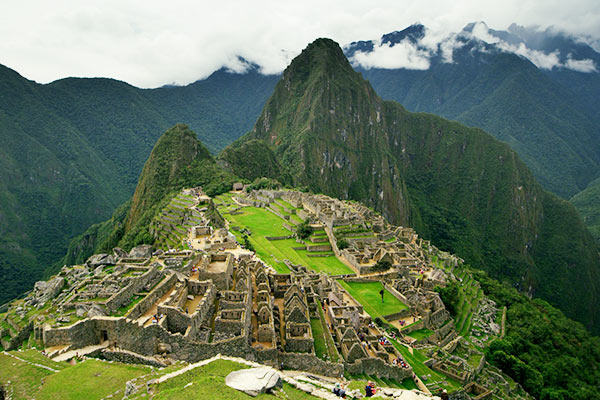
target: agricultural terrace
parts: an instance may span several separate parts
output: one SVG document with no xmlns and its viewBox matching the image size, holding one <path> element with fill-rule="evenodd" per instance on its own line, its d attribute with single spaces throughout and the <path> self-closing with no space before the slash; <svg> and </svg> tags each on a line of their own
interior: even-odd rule
<svg viewBox="0 0 600 400">
<path fill-rule="evenodd" d="M 309 251 L 294 249 L 303 246 L 294 239 L 275 240 L 271 241 L 267 240 L 265 236 L 288 236 L 294 234 L 283 226 L 285 221 L 273 213 L 263 208 L 249 207 L 244 207 L 239 210 L 239 214 L 230 214 L 225 205 L 219 205 L 219 211 L 230 224 L 230 228 L 236 226 L 237 230 L 231 229 L 240 243 L 244 242 L 241 231 L 245 229 L 250 231 L 249 241 L 254 247 L 258 256 L 280 273 L 290 273 L 284 262 L 286 258 L 293 263 L 303 265 L 317 272 L 323 272 L 334 275 L 343 274 L 354 274 L 353 270 L 342 262 L 331 252 L 324 254 L 314 252 L 310 254 L 319 254 L 319 257 L 308 257 Z M 228 202 L 226 195 L 217 198 L 224 203 Z"/>
<path fill-rule="evenodd" d="M 384 293 L 384 302 L 382 303 L 380 292 L 383 287 L 382 282 L 348 282 L 341 280 L 337 281 L 344 287 L 354 299 L 363 305 L 365 311 L 373 318 L 377 317 L 382 318 L 386 315 L 397 313 L 409 307 L 395 297 L 386 289 Z"/>
</svg>

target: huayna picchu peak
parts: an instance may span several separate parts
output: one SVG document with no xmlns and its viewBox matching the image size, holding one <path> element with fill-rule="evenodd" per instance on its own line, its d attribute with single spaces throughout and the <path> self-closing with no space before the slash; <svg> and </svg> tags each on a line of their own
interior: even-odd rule
<svg viewBox="0 0 600 400">
<path fill-rule="evenodd" d="M 196 4 L 167 26 L 172 3 L 159 16 L 150 1 L 143 13 L 132 13 L 126 4 L 113 4 L 112 9 L 40 4 L 23 25 L 15 15 L 16 6 L 4 6 L 7 39 L 0 44 L 11 68 L 0 65 L 0 330 L 0 399 L 280 399 L 529 400 L 600 400 L 600 213 L 600 130 L 600 55 L 596 36 L 584 32 L 596 18 L 586 1 L 556 19 L 552 8 L 527 5 L 554 27 L 534 27 L 508 21 L 506 31 L 485 23 L 480 3 L 431 19 L 447 6 L 345 3 L 342 15 L 333 4 L 309 11 L 313 30 L 306 30 L 307 6 L 279 4 L 266 11 L 261 4 Z M 55 75 L 66 51 L 78 56 L 66 75 Z M 24 38 L 36 44 L 36 56 L 53 54 L 34 66 Z M 567 27 L 577 14 L 578 33 Z"/>
</svg>

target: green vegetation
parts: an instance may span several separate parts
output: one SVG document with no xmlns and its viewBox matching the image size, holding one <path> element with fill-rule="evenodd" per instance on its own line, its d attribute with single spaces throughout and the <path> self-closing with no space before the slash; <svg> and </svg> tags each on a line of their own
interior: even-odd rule
<svg viewBox="0 0 600 400">
<path fill-rule="evenodd" d="M 10 380 L 8 388 L 14 394 L 13 398 L 60 399 L 100 399 L 112 394 L 123 394 L 125 382 L 133 378 L 146 374 L 151 371 L 150 367 L 115 363 L 109 363 L 96 360 L 87 360 L 72 366 L 66 363 L 55 363 L 34 350 L 27 350 L 23 352 L 11 352 L 11 354 L 23 360 L 21 361 L 9 355 L 0 354 L 0 374 L 3 384 Z M 31 364 L 33 363 L 40 364 L 58 371 L 56 372 Z"/>
<path fill-rule="evenodd" d="M 313 229 L 308 222 L 309 221 L 305 221 L 296 228 L 296 232 L 297 236 L 301 239 L 306 239 L 313 233 Z"/>
<path fill-rule="evenodd" d="M 382 304 L 380 292 L 383 288 L 382 282 L 347 282 L 342 280 L 338 280 L 342 287 L 348 291 L 352 297 L 362 305 L 366 312 L 370 314 L 372 318 L 378 317 L 382 318 L 386 315 L 397 313 L 408 308 L 407 306 L 395 297 L 388 291 L 384 289 L 384 300 Z"/>
<path fill-rule="evenodd" d="M 540 299 L 531 300 L 515 290 L 490 278 L 485 272 L 470 270 L 480 283 L 486 295 L 498 303 L 499 307 L 507 306 L 507 327 L 505 337 L 492 342 L 486 350 L 486 359 L 500 368 L 534 396 L 542 400 L 559 399 L 584 399 L 597 397 L 597 384 L 600 380 L 600 338 L 592 336 L 582 325 L 565 317 L 562 312 Z"/>
<path fill-rule="evenodd" d="M 327 349 L 329 356 L 329 360 L 332 362 L 338 362 L 340 358 L 336 347 L 330 332 L 328 328 L 325 316 L 323 311 L 321 302 L 317 299 L 315 299 L 317 306 L 319 315 L 319 319 L 322 326 L 321 329 L 326 342 Z"/>
<path fill-rule="evenodd" d="M 582 216 L 585 223 L 596 240 L 600 242 L 600 178 L 593 181 L 583 190 L 571 198 L 571 202 Z"/>
<path fill-rule="evenodd" d="M 41 399 L 79 399 L 83 398 L 96 399 L 100 399 L 118 392 L 122 395 L 125 388 L 125 382 L 136 377 L 149 373 L 151 368 L 144 366 L 115 363 L 108 363 L 96 360 L 90 359 L 65 369 L 60 372 L 47 377 L 42 388 L 36 398 Z"/>
<path fill-rule="evenodd" d="M 252 140 L 247 142 L 242 143 L 238 146 L 230 146 L 223 150 L 219 157 L 220 159 L 225 161 L 231 168 L 232 172 L 253 182 L 255 189 L 274 189 L 282 185 L 279 182 L 287 183 L 290 179 L 281 175 L 281 166 L 274 155 L 263 141 L 256 140 Z"/>
<path fill-rule="evenodd" d="M 268 241 L 264 236 L 288 236 L 293 233 L 283 227 L 284 220 L 266 209 L 251 207 L 243 207 L 240 214 L 233 215 L 229 213 L 223 213 L 224 217 L 233 225 L 249 230 L 251 234 L 248 239 L 260 257 L 278 271 L 283 273 L 288 272 L 288 267 L 282 262 L 287 259 L 296 264 L 304 265 L 316 271 L 332 274 L 352 274 L 352 270 L 332 255 L 327 257 L 308 257 L 309 253 L 305 250 L 297 250 L 293 248 L 301 246 L 293 239 Z M 240 232 L 234 232 L 241 243 L 243 239 Z"/>
<path fill-rule="evenodd" d="M 450 391 L 458 390 L 462 388 L 461 384 L 457 381 L 431 369 L 423 363 L 429 358 L 416 349 L 413 349 L 412 352 L 406 347 L 395 340 L 391 339 L 393 345 L 401 354 L 404 360 L 407 361 L 412 368 L 414 373 L 419 377 L 432 375 L 427 381 L 427 384 L 437 384 L 441 387 L 445 388 Z"/>
<path fill-rule="evenodd" d="M 386 260 L 380 260 L 373 266 L 372 270 L 376 272 L 388 271 L 392 266 L 391 262 L 390 262 Z"/>
<path fill-rule="evenodd" d="M 425 328 L 413 331 L 407 335 L 417 340 L 421 340 L 430 336 L 434 333 L 430 330 L 426 328 Z"/>
<path fill-rule="evenodd" d="M 198 367 L 190 371 L 170 379 L 155 386 L 156 392 L 154 399 L 180 399 L 184 398 L 203 399 L 214 399 L 217 392 L 219 398 L 235 400 L 250 399 L 254 397 L 252 397 L 244 393 L 231 388 L 225 385 L 225 378 L 230 372 L 242 369 L 249 368 L 247 366 L 230 361 L 224 360 L 217 360 L 204 366 Z M 287 399 L 296 400 L 314 399 L 314 397 L 291 386 L 284 382 L 283 390 Z M 259 399 L 275 399 L 279 397 L 268 394 L 262 394 L 254 398 Z"/>
<path fill-rule="evenodd" d="M 315 352 L 316 356 L 320 358 L 325 358 L 328 354 L 327 348 L 326 346 L 324 333 L 320 318 L 311 318 L 310 322 L 313 336 L 314 340 L 314 344 Z"/>
<path fill-rule="evenodd" d="M 339 250 L 343 250 L 349 247 L 349 244 L 347 240 L 343 238 L 342 238 L 338 240 L 337 241 L 336 243 Z"/>
</svg>

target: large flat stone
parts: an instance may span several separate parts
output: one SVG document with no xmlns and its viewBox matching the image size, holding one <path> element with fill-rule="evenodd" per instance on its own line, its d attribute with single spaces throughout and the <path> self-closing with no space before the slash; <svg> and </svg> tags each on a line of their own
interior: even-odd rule
<svg viewBox="0 0 600 400">
<path fill-rule="evenodd" d="M 225 381 L 226 385 L 240 391 L 252 396 L 256 396 L 259 394 L 264 393 L 268 390 L 282 385 L 281 378 L 278 372 L 267 367 L 244 369 L 232 372 L 226 377 Z"/>
</svg>

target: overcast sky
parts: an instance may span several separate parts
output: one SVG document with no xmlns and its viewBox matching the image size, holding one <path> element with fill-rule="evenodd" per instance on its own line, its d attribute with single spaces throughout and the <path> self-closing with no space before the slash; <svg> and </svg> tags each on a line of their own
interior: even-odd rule
<svg viewBox="0 0 600 400">
<path fill-rule="evenodd" d="M 343 45 L 356 40 L 377 39 L 383 34 L 420 22 L 439 32 L 456 32 L 469 22 L 485 21 L 490 28 L 504 30 L 513 22 L 524 25 L 552 26 L 575 35 L 586 35 L 597 41 L 600 37 L 600 0 L 506 0 L 500 1 L 468 0 L 336 1 L 318 0 L 272 1 L 254 0 L 250 1 L 106 0 L 101 1 L 63 0 L 2 1 L 0 8 L 0 63 L 14 69 L 27 78 L 43 83 L 70 76 L 85 77 L 109 77 L 122 80 L 140 87 L 155 87 L 171 83 L 186 84 L 205 77 L 223 65 L 236 69 L 237 54 L 260 65 L 266 73 L 279 72 L 311 41 L 319 37 L 330 37 Z"/>
</svg>

